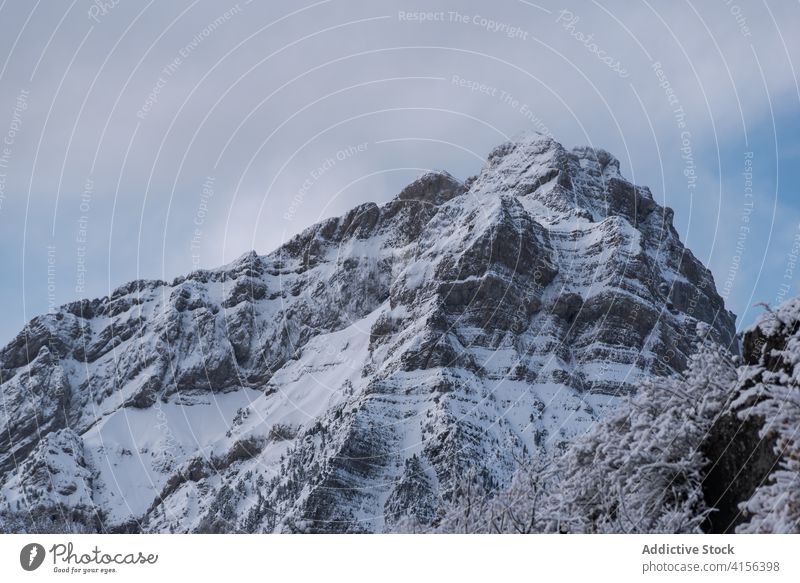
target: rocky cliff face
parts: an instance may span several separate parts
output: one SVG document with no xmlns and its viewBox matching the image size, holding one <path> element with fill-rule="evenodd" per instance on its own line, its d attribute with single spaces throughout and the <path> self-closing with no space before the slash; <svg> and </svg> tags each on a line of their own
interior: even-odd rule
<svg viewBox="0 0 800 583">
<path fill-rule="evenodd" d="M 685 366 L 699 320 L 708 323 L 717 341 L 734 346 L 734 316 L 724 308 L 709 271 L 682 245 L 672 223 L 672 210 L 657 205 L 647 188 L 633 185 L 620 175 L 618 161 L 605 151 L 586 148 L 567 150 L 551 139 L 530 133 L 493 150 L 480 174 L 462 183 L 446 173 L 424 174 L 383 207 L 369 203 L 309 228 L 268 256 L 249 254 L 218 270 L 198 271 L 174 281 L 135 281 L 105 298 L 66 305 L 56 314 L 35 318 L 0 354 L 3 409 L 0 419 L 0 489 L 6 515 L 42 515 L 58 531 L 78 525 L 109 530 L 180 531 L 382 531 L 409 513 L 429 523 L 461 472 L 475 468 L 489 487 L 507 483 L 518 460 L 536 448 L 553 453 L 647 375 L 666 375 Z"/>
<path fill-rule="evenodd" d="M 800 416 L 800 297 L 796 297 L 764 313 L 744 334 L 739 380 L 734 392 L 735 398 L 726 414 L 720 418 L 709 433 L 703 452 L 710 461 L 704 488 L 705 501 L 715 510 L 707 520 L 706 529 L 713 532 L 775 533 L 796 533 L 800 527 L 800 490 L 797 485 L 800 474 L 800 436 L 797 429 Z"/>
</svg>

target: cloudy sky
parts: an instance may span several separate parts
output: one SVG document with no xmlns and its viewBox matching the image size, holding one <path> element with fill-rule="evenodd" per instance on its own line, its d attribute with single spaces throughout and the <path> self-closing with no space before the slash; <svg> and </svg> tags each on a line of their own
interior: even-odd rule
<svg viewBox="0 0 800 583">
<path fill-rule="evenodd" d="M 718 288 L 744 326 L 759 312 L 755 302 L 775 303 L 798 293 L 800 269 L 793 258 L 800 249 L 800 63 L 800 4 L 794 1 L 560 2 L 513 0 L 478 2 L 322 0 L 317 2 L 72 0 L 3 0 L 0 7 L 0 251 L 2 260 L 0 342 L 9 341 L 30 318 L 66 301 L 105 295 L 124 282 L 140 277 L 169 279 L 198 267 L 216 267 L 253 248 L 264 254 L 310 224 L 366 201 L 385 202 L 424 169 L 445 169 L 462 179 L 477 172 L 490 149 L 524 129 L 549 133 L 567 147 L 588 143 L 615 153 L 626 176 L 650 187 L 658 202 L 676 209 L 676 225 L 684 241 L 714 272 Z"/>
</svg>

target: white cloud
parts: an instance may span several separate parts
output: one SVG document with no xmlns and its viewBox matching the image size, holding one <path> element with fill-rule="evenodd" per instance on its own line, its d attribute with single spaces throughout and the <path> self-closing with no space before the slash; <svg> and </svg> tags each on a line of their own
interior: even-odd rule
<svg viewBox="0 0 800 583">
<path fill-rule="evenodd" d="M 22 223 L 27 220 L 30 249 L 34 234 L 48 239 L 52 228 L 64 262 L 72 261 L 79 195 L 90 172 L 96 184 L 91 259 L 94 265 L 113 267 L 90 272 L 94 291 L 112 287 L 133 276 L 170 277 L 186 270 L 200 183 L 211 173 L 216 182 L 213 216 L 203 230 L 203 263 L 233 259 L 254 245 L 264 253 L 308 224 L 367 200 L 387 200 L 414 174 L 405 168 L 439 167 L 464 177 L 481 166 L 470 151 L 484 155 L 505 136 L 527 128 L 548 129 L 567 146 L 588 143 L 609 149 L 619 157 L 626 173 L 676 209 L 679 223 L 692 225 L 687 238 L 718 271 L 728 261 L 731 233 L 726 230 L 738 200 L 717 160 L 734 166 L 745 149 L 755 149 L 766 162 L 774 149 L 771 114 L 797 110 L 798 94 L 791 56 L 799 54 L 800 7 L 793 3 L 736 2 L 736 14 L 729 3 L 542 2 L 543 11 L 523 2 L 329 2 L 306 8 L 287 1 L 246 4 L 207 35 L 202 32 L 227 9 L 218 3 L 156 5 L 147 10 L 135 3 L 122 3 L 96 23 L 87 19 L 86 6 L 76 6 L 55 29 L 68 6 L 42 4 L 21 31 L 31 5 L 5 5 L 0 20 L 0 56 L 9 58 L 0 86 L 0 134 L 6 131 L 15 98 L 21 88 L 30 89 L 32 99 L 14 148 L 0 220 L 9 227 L 1 234 L 5 267 L 17 280 L 24 275 L 37 290 L 39 263 L 21 263 Z M 704 187 L 690 218 L 679 148 L 681 131 L 652 66 L 657 59 L 683 108 Z M 288 222 L 283 216 L 306 177 L 333 151 L 367 141 L 368 152 L 341 164 L 314 185 Z M 400 22 L 400 11 L 445 12 L 445 22 Z M 493 95 L 452 84 L 453 74 L 496 89 Z M 21 306 L 20 288 L 7 283 L 0 291 L 7 306 Z M 714 239 L 708 226 L 723 205 L 715 255 L 707 256 Z M 556 19 L 562 8 L 579 18 L 570 29 Z M 600 57 L 619 61 L 629 75 L 621 78 Z M 160 91 L 143 119 L 136 116 L 157 86 Z M 24 317 L 43 310 L 42 300 L 30 300 Z M 526 32 L 525 39 L 504 34 L 503 23 Z M 62 284 L 59 300 L 73 299 L 68 283 Z M 416 142 L 376 142 L 400 138 L 422 138 Z M 6 337 L 21 323 L 13 320 L 3 333 Z M 176 66 L 175 59 L 189 45 L 193 47 Z M 466 17 L 451 23 L 449 10 Z M 775 194 L 763 192 L 762 207 Z"/>
</svg>

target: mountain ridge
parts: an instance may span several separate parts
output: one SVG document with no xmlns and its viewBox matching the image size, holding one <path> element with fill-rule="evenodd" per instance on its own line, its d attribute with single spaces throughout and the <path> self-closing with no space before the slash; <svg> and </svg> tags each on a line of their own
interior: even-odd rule
<svg viewBox="0 0 800 583">
<path fill-rule="evenodd" d="M 195 271 L 172 281 L 138 280 L 121 286 L 105 298 L 69 303 L 52 315 L 36 317 L 0 353 L 0 385 L 6 398 L 0 434 L 0 486 L 8 511 L 34 509 L 64 528 L 149 531 L 382 531 L 407 514 L 430 522 L 465 468 L 476 469 L 490 487 L 508 482 L 519 457 L 534 449 L 554 453 L 648 375 L 669 375 L 685 367 L 699 320 L 720 343 L 737 348 L 733 315 L 725 309 L 709 271 L 681 244 L 669 209 L 658 206 L 647 188 L 631 184 L 619 172 L 619 162 L 605 151 L 584 147 L 567 150 L 550 138 L 525 133 L 491 151 L 481 172 L 462 183 L 445 172 L 425 172 L 384 206 L 368 203 L 309 227 L 266 256 L 250 252 L 221 268 Z"/>
</svg>

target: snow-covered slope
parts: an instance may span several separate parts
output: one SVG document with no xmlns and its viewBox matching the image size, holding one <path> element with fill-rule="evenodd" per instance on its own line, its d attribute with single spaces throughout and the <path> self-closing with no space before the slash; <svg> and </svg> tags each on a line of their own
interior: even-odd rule
<svg viewBox="0 0 800 583">
<path fill-rule="evenodd" d="M 519 459 L 537 448 L 553 453 L 647 375 L 666 375 L 685 366 L 698 321 L 707 322 L 720 343 L 734 344 L 734 316 L 725 310 L 709 271 L 682 245 L 672 225 L 672 211 L 656 205 L 648 189 L 627 182 L 610 153 L 588 148 L 569 150 L 539 134 L 526 134 L 493 150 L 480 174 L 462 183 L 443 171 L 424 174 L 383 207 L 370 203 L 311 227 L 268 256 L 249 254 L 221 269 L 195 272 L 172 282 L 138 280 L 116 290 L 110 297 L 66 305 L 58 313 L 35 318 L 0 354 L 2 413 L 0 420 L 0 487 L 7 512 L 47 517 L 56 531 L 80 521 L 96 529 L 161 531 L 382 531 L 408 513 L 429 522 L 464 470 L 475 467 L 489 487 L 507 483 Z M 42 477 L 44 468 L 59 468 L 52 489 Z"/>
</svg>

